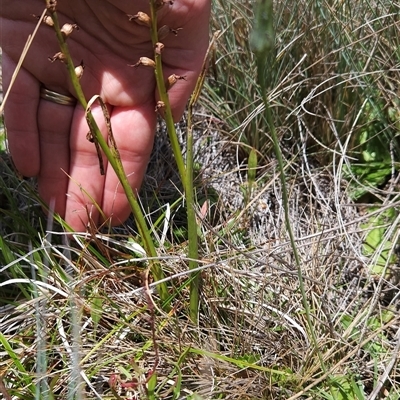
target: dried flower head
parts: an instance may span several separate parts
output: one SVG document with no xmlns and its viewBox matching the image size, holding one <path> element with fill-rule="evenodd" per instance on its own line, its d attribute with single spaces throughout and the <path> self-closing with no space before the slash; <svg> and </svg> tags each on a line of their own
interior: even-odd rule
<svg viewBox="0 0 400 400">
<path fill-rule="evenodd" d="M 134 67 L 143 66 L 155 68 L 156 64 L 155 64 L 154 60 L 151 59 L 147 57 L 140 57 L 140 58 L 137 63 L 136 63 L 132 65 L 128 65 Z"/>
<path fill-rule="evenodd" d="M 82 76 L 84 71 L 85 65 L 84 67 L 83 59 L 80 64 L 76 67 L 75 68 L 75 73 L 78 79 L 81 79 Z"/>
<path fill-rule="evenodd" d="M 66 56 L 61 52 L 56 53 L 54 56 L 47 58 L 52 62 L 54 62 L 58 60 L 62 62 L 65 62 L 66 60 Z"/>
<path fill-rule="evenodd" d="M 163 43 L 159 42 L 158 41 L 155 45 L 155 53 L 159 55 L 161 54 L 164 48 L 165 47 Z"/>
<path fill-rule="evenodd" d="M 94 143 L 95 142 L 94 137 L 91 131 L 88 131 L 86 135 L 86 139 L 91 143 Z"/>
<path fill-rule="evenodd" d="M 130 15 L 128 14 L 129 21 L 135 21 L 137 24 L 151 28 L 151 20 L 149 16 L 145 13 L 143 12 L 139 12 L 135 15 Z"/>
<path fill-rule="evenodd" d="M 171 87 L 175 85 L 175 83 L 179 80 L 186 80 L 186 76 L 182 76 L 174 74 L 173 74 L 169 76 L 166 82 L 166 90 L 168 91 Z"/>
<path fill-rule="evenodd" d="M 43 23 L 51 27 L 55 26 L 54 25 L 53 19 L 49 15 L 45 15 L 43 18 Z"/>
<path fill-rule="evenodd" d="M 61 31 L 61 32 L 66 39 L 76 28 L 77 30 L 79 29 L 77 25 L 78 24 L 74 24 L 66 23 L 62 26 Z"/>
<path fill-rule="evenodd" d="M 161 101 L 157 101 L 155 109 L 156 112 L 160 112 L 160 111 L 165 109 L 165 104 L 164 102 L 160 100 Z"/>
<path fill-rule="evenodd" d="M 46 8 L 51 12 L 55 12 L 56 10 L 57 5 L 57 1 L 55 0 L 46 0 Z"/>
<path fill-rule="evenodd" d="M 51 27 L 55 26 L 54 25 L 54 23 L 51 17 L 52 16 L 46 15 L 45 14 L 42 20 L 42 24 L 43 23 Z M 40 20 L 41 16 L 35 15 L 37 14 L 32 14 L 32 17 L 37 18 L 35 19 Z"/>
<path fill-rule="evenodd" d="M 158 10 L 164 6 L 166 4 L 168 4 L 172 6 L 174 2 L 174 0 L 155 0 L 154 3 L 156 10 Z"/>
</svg>

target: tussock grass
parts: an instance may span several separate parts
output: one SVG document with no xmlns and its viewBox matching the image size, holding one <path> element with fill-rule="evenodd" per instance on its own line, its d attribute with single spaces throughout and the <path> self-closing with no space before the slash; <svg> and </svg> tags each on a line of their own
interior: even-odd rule
<svg viewBox="0 0 400 400">
<path fill-rule="evenodd" d="M 399 334 L 398 210 L 399 206 L 396 140 L 399 110 L 396 89 L 399 76 L 398 31 L 398 5 L 388 1 L 354 2 L 281 1 L 275 4 L 276 38 L 276 60 L 268 69 L 268 92 L 284 158 L 291 221 L 319 352 L 325 365 L 322 369 L 306 318 L 293 253 L 285 227 L 280 183 L 255 74 L 255 62 L 247 41 L 253 18 L 253 2 L 214 1 L 212 28 L 221 30 L 214 63 L 203 96 L 203 108 L 197 111 L 194 128 L 197 171 L 197 214 L 200 242 L 198 263 L 202 279 L 199 319 L 197 326 L 189 318 L 189 268 L 187 232 L 179 211 L 186 208 L 172 170 L 167 182 L 161 182 L 168 152 L 161 133 L 141 198 L 157 247 L 158 259 L 167 280 L 172 309 L 164 313 L 134 224 L 106 232 L 78 233 L 66 240 L 57 222 L 47 227 L 31 190 L 2 161 L 0 221 L 1 252 L 0 257 L 0 367 L 0 391 L 4 398 L 85 398 L 212 399 L 375 399 L 381 396 L 393 400 L 400 397 Z M 252 148 L 257 152 L 256 180 L 250 182 L 247 160 Z M 389 172 L 379 181 L 372 174 L 386 168 Z"/>
</svg>

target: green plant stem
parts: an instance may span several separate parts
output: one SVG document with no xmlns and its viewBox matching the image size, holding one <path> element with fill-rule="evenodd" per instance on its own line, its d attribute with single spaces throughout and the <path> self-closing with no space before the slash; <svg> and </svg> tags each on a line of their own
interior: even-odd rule
<svg viewBox="0 0 400 400">
<path fill-rule="evenodd" d="M 198 229 L 194 205 L 193 169 L 193 132 L 192 115 L 193 105 L 191 100 L 189 105 L 187 123 L 188 123 L 187 136 L 186 172 L 186 180 L 185 191 L 187 206 L 188 237 L 189 243 L 189 269 L 192 270 L 198 267 Z M 193 322 L 197 323 L 198 319 L 199 304 L 200 280 L 201 275 L 198 271 L 192 277 L 190 285 L 190 315 Z"/>
<path fill-rule="evenodd" d="M 279 144 L 279 142 L 275 127 L 272 113 L 266 95 L 265 86 L 262 90 L 262 96 L 265 107 L 265 114 L 272 138 L 274 151 L 278 162 L 278 169 L 280 173 L 280 178 L 282 190 L 282 199 L 284 210 L 285 220 L 285 224 L 289 237 L 295 260 L 298 274 L 299 285 L 308 326 L 311 334 L 313 344 L 318 356 L 321 367 L 324 373 L 326 372 L 325 364 L 321 353 L 319 349 L 318 342 L 311 317 L 311 313 L 304 284 L 304 280 L 302 274 L 300 259 L 297 249 L 293 232 L 290 221 L 289 207 L 289 203 L 286 182 L 285 171 L 282 154 Z"/>
<path fill-rule="evenodd" d="M 101 148 L 118 177 L 125 192 L 130 205 L 141 237 L 144 243 L 144 247 L 148 256 L 151 257 L 150 261 L 150 269 L 154 277 L 157 281 L 163 279 L 164 275 L 161 267 L 157 259 L 157 253 L 154 244 L 138 201 L 129 183 L 117 150 L 116 146 L 109 147 L 107 142 L 102 135 L 92 114 L 88 108 L 88 103 L 82 90 L 78 77 L 76 76 L 75 69 L 68 47 L 60 28 L 58 17 L 56 12 L 50 12 L 52 19 L 54 23 L 54 27 L 58 41 L 62 53 L 66 58 L 66 64 L 71 81 L 76 93 L 76 96 L 79 102 L 88 113 L 88 122 L 93 136 Z M 159 286 L 160 297 L 164 304 L 169 297 L 166 283 L 162 283 Z"/>
<path fill-rule="evenodd" d="M 278 169 L 280 173 L 280 177 L 286 229 L 288 233 L 296 264 L 298 275 L 300 289 L 308 327 L 312 338 L 312 342 L 317 353 L 321 368 L 325 374 L 327 370 L 321 353 L 319 349 L 318 343 L 311 317 L 310 307 L 308 301 L 303 278 L 300 259 L 290 221 L 289 205 L 284 164 L 273 116 L 267 96 L 267 83 L 266 65 L 273 65 L 274 45 L 273 9 L 272 0 L 258 0 L 255 11 L 255 26 L 253 31 L 251 40 L 253 44 L 253 49 L 256 55 L 257 69 L 257 77 L 258 83 L 261 89 L 262 100 L 265 107 L 265 115 L 272 139 L 274 151 L 278 162 Z"/>
<path fill-rule="evenodd" d="M 186 181 L 186 171 L 175 127 L 168 95 L 167 92 L 163 74 L 161 54 L 155 51 L 155 75 L 159 96 L 164 105 L 164 117 L 166 124 L 167 130 L 175 159 L 182 183 L 185 185 Z M 151 37 L 154 48 L 158 42 L 158 28 L 156 7 L 153 0 L 150 1 L 151 17 Z"/>
<path fill-rule="evenodd" d="M 173 117 L 168 95 L 165 84 L 163 73 L 161 53 L 155 50 L 155 74 L 159 96 L 164 106 L 164 116 L 171 145 L 183 186 L 184 190 L 187 209 L 188 237 L 189 243 L 189 269 L 195 269 L 198 265 L 198 243 L 197 224 L 195 212 L 193 177 L 193 133 L 191 127 L 191 108 L 188 117 L 187 147 L 186 160 L 186 168 L 185 166 L 174 123 Z M 190 285 L 190 308 L 189 312 L 192 322 L 197 323 L 198 319 L 199 301 L 200 276 L 197 272 L 196 275 L 192 277 Z M 158 39 L 157 16 L 155 1 L 150 0 L 151 18 L 151 33 L 152 43 L 155 49 L 157 48 Z"/>
</svg>

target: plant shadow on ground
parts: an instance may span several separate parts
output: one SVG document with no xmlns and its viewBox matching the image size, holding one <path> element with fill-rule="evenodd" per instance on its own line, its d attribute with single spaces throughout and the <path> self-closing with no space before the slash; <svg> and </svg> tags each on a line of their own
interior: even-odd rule
<svg viewBox="0 0 400 400">
<path fill-rule="evenodd" d="M 399 112 L 395 82 L 399 79 L 398 22 L 394 2 L 378 2 L 376 7 L 365 1 L 332 5 L 316 2 L 281 2 L 275 6 L 277 39 L 276 62 L 269 72 L 269 94 L 285 160 L 291 218 L 316 334 L 326 369 L 322 368 L 313 346 L 305 317 L 293 254 L 284 225 L 280 183 L 255 76 L 255 65 L 247 41 L 252 19 L 252 2 L 216 1 L 213 6 L 213 29 L 223 31 L 216 48 L 215 59 L 195 120 L 197 208 L 202 273 L 201 306 L 198 327 L 188 319 L 188 268 L 186 232 L 182 217 L 185 207 L 171 153 L 161 126 L 152 161 L 140 196 L 158 246 L 158 252 L 173 300 L 171 312 L 162 312 L 134 225 L 73 237 L 66 244 L 56 224 L 46 231 L 39 207 L 28 188 L 8 169 L 2 170 L 0 220 L 2 284 L 19 278 L 20 282 L 5 286 L 7 308 L 0 310 L 2 376 L 0 386 L 11 396 L 30 399 L 39 388 L 51 398 L 64 398 L 74 390 L 93 398 L 124 398 L 283 399 L 307 398 L 332 399 L 399 398 L 400 369 L 396 360 L 399 353 L 399 267 L 397 252 L 399 210 L 397 148 Z M 250 179 L 249 153 L 254 148 L 257 154 L 256 177 Z M 185 129 L 183 122 L 180 135 L 183 147 Z"/>
</svg>

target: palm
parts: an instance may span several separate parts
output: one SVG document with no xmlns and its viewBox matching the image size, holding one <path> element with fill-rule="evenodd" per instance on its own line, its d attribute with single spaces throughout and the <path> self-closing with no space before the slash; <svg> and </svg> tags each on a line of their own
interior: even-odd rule
<svg viewBox="0 0 400 400">
<path fill-rule="evenodd" d="M 82 108 L 63 106 L 40 100 L 40 83 L 52 90 L 63 93 L 74 93 L 68 78 L 65 66 L 60 62 L 49 63 L 48 57 L 58 52 L 58 45 L 51 28 L 42 25 L 31 47 L 5 107 L 5 119 L 8 131 L 10 148 L 15 164 L 22 174 L 29 176 L 38 176 L 39 191 L 46 202 L 55 201 L 55 210 L 65 217 L 68 223 L 75 229 L 83 229 L 89 218 L 97 222 L 99 213 L 95 207 L 83 207 L 93 201 L 101 206 L 106 217 L 111 217 L 113 223 L 120 223 L 128 216 L 129 208 L 124 195 L 112 170 L 106 166 L 106 176 L 100 176 L 95 147 L 85 139 L 88 129 Z M 109 106 L 113 129 L 124 166 L 132 187 L 138 188 L 141 183 L 152 147 L 156 115 L 154 111 L 155 103 L 155 83 L 153 69 L 144 67 L 128 67 L 143 56 L 152 57 L 152 51 L 149 29 L 129 20 L 127 14 L 134 15 L 139 11 L 148 12 L 148 0 L 127 1 L 121 0 L 59 0 L 57 9 L 61 23 L 75 23 L 81 28 L 67 39 L 73 60 L 77 64 L 83 61 L 85 68 L 81 84 L 87 100 L 98 93 Z M 179 119 L 200 69 L 208 39 L 208 28 L 209 0 L 176 0 L 172 6 L 167 5 L 159 12 L 159 27 L 165 24 L 172 28 L 182 28 L 181 35 L 176 36 L 171 34 L 163 41 L 165 45 L 163 56 L 165 75 L 175 74 L 187 76 L 185 81 L 171 89 L 170 97 L 175 117 Z M 31 14 L 40 14 L 44 0 L 30 0 L 21 8 L 21 2 L 3 0 L 1 42 L 3 50 L 3 81 L 7 88 L 16 63 L 21 53 L 27 36 L 33 31 L 36 21 Z M 93 111 L 100 127 L 105 127 L 100 109 L 94 107 Z"/>
</svg>

